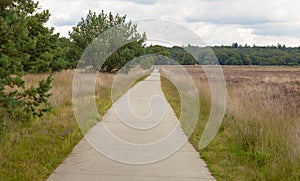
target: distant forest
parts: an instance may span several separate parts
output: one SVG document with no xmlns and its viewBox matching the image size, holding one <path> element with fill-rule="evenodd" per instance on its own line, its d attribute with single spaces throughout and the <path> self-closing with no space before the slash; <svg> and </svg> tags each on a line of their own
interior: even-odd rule
<svg viewBox="0 0 300 181">
<path fill-rule="evenodd" d="M 27 73 L 45 73 L 55 72 L 67 69 L 74 69 L 79 65 L 87 70 L 113 73 L 125 67 L 127 71 L 134 66 L 130 62 L 137 57 L 145 57 L 144 55 L 149 55 L 158 54 L 157 58 L 150 57 L 149 61 L 153 59 L 155 64 L 173 64 L 176 62 L 170 60 L 172 59 L 184 65 L 205 64 L 217 64 L 216 56 L 221 65 L 300 65 L 300 47 L 296 48 L 288 48 L 284 45 L 280 45 L 267 47 L 246 46 L 240 46 L 235 42 L 231 46 L 211 47 L 199 47 L 191 46 L 181 47 L 175 46 L 171 48 L 157 45 L 146 46 L 147 37 L 145 33 L 139 34 L 137 30 L 137 26 L 126 20 L 126 15 L 122 15 L 102 12 L 95 12 L 89 11 L 86 17 L 81 18 L 77 25 L 73 27 L 69 33 L 69 37 L 60 37 L 58 33 L 54 33 L 54 28 L 49 28 L 45 26 L 51 16 L 49 10 L 41 10 L 38 3 L 31 0 L 0 0 L 0 134 L 4 124 L 2 119 L 9 115 L 13 119 L 21 113 L 25 113 L 29 116 L 41 116 L 51 108 L 48 105 L 48 99 L 51 95 L 49 92 L 51 88 L 52 74 L 48 74 L 47 78 L 40 81 L 38 86 L 26 87 L 26 83 L 22 77 Z M 140 66 L 144 68 L 151 67 L 152 62 L 146 61 L 140 61 Z M 90 51 L 85 52 L 88 46 Z M 21 116 L 22 119 L 28 116 Z M 113 31 L 110 30 L 114 27 Z"/>
<path fill-rule="evenodd" d="M 276 46 L 257 46 L 253 45 L 252 47 L 248 46 L 247 44 L 243 46 L 236 43 L 234 43 L 230 46 L 219 46 L 199 48 L 201 52 L 198 57 L 198 61 L 196 61 L 194 57 L 187 51 L 189 47 L 181 47 L 175 46 L 171 48 L 156 45 L 148 48 L 161 51 L 155 51 L 159 54 L 167 56 L 184 65 L 201 64 L 210 64 L 210 59 L 216 57 L 221 65 L 260 65 L 264 66 L 273 65 L 282 65 L 291 66 L 300 65 L 300 47 L 287 47 L 284 45 L 279 44 Z"/>
<path fill-rule="evenodd" d="M 283 45 L 278 44 L 277 46 L 261 46 L 259 47 L 255 45 L 251 47 L 246 45 L 244 46 L 239 46 L 236 42 L 230 46 L 212 47 L 212 48 L 216 55 L 221 65 L 286 65 L 291 66 L 296 65 L 300 65 L 300 47 L 295 48 L 287 47 Z"/>
</svg>

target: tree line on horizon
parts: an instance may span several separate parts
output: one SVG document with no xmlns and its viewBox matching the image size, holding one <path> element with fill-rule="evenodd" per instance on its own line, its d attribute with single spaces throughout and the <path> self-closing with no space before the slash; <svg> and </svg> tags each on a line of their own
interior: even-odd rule
<svg viewBox="0 0 300 181">
<path fill-rule="evenodd" d="M 254 45 L 251 47 L 246 44 L 245 46 L 239 45 L 236 43 L 234 43 L 230 46 L 218 46 L 212 47 L 212 49 L 216 55 L 221 65 L 260 65 L 264 66 L 275 65 L 280 65 L 291 66 L 300 65 L 300 47 L 286 47 L 285 45 L 277 44 L 277 46 L 272 45 L 270 46 L 256 46 Z"/>
<path fill-rule="evenodd" d="M 38 2 L 31 0 L 1 0 L 0 5 L 0 116 L 0 120 L 8 114 L 14 116 L 23 113 L 35 116 L 40 116 L 50 108 L 44 106 L 51 95 L 48 93 L 51 88 L 52 79 L 51 73 L 47 79 L 40 81 L 39 86 L 27 88 L 22 76 L 27 73 L 50 73 L 67 69 L 75 69 L 83 53 L 93 40 L 106 31 L 111 28 L 120 26 L 124 27 L 123 37 L 124 41 L 130 39 L 134 40 L 110 54 L 99 70 L 105 72 L 113 73 L 121 68 L 127 63 L 134 58 L 149 54 L 155 54 L 170 58 L 184 65 L 205 64 L 209 64 L 213 55 L 207 48 L 202 48 L 201 53 L 196 59 L 186 51 L 186 47 L 165 47 L 157 45 L 146 46 L 145 42 L 147 38 L 145 34 L 137 33 L 137 26 L 126 20 L 126 15 L 122 16 L 118 14 L 114 15 L 110 12 L 106 14 L 103 10 L 99 13 L 89 11 L 86 17 L 81 19 L 78 23 L 69 33 L 69 38 L 64 37 L 60 37 L 58 33 L 54 33 L 54 28 L 49 28 L 45 26 L 51 16 L 49 10 L 40 10 Z M 239 46 L 236 42 L 230 46 L 211 47 L 221 65 L 300 65 L 300 48 L 290 48 L 282 45 L 274 47 L 259 47 Z M 158 64 L 169 64 L 159 58 L 153 63 Z M 114 49 L 113 45 L 107 49 Z M 8 91 L 9 88 L 15 91 Z M 117 39 L 119 37 L 110 37 Z"/>
<path fill-rule="evenodd" d="M 177 46 L 170 47 L 166 47 L 158 45 L 148 47 L 158 51 L 159 49 L 158 53 L 171 58 L 183 65 L 193 65 L 197 64 L 202 65 L 206 65 L 210 64 L 216 61 L 211 61 L 217 58 L 220 65 L 247 65 L 270 66 L 280 65 L 289 66 L 295 66 L 300 65 L 300 47 L 287 47 L 284 45 L 279 44 L 276 46 L 255 46 L 255 45 L 251 47 L 246 45 L 244 46 L 239 45 L 236 43 L 234 43 L 230 46 L 225 46 L 197 47 L 199 50 L 198 55 L 191 56 L 188 50 L 191 45 L 181 47 Z"/>
</svg>

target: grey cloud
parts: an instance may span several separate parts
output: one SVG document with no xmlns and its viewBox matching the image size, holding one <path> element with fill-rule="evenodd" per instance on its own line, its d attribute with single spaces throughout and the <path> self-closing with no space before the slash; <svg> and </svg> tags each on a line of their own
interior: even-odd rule
<svg viewBox="0 0 300 181">
<path fill-rule="evenodd" d="M 159 0 L 114 0 L 117 1 L 123 1 L 132 2 L 136 4 L 141 4 L 150 5 L 157 4 L 155 3 L 159 2 Z"/>
<path fill-rule="evenodd" d="M 212 39 L 213 42 L 227 42 L 229 37 L 224 37 L 224 27 L 229 27 L 230 35 L 230 41 L 241 41 L 255 43 L 266 41 L 271 42 L 277 38 L 284 38 L 288 37 L 296 39 L 300 36 L 300 22 L 299 13 L 300 1 L 296 0 L 283 1 L 269 0 L 260 1 L 256 0 L 187 0 L 183 1 L 177 0 L 85 0 L 40 0 L 44 8 L 49 8 L 52 15 L 48 24 L 60 30 L 66 25 L 75 26 L 80 19 L 80 17 L 84 17 L 89 9 L 96 11 L 103 9 L 107 12 L 111 11 L 115 14 L 118 13 L 122 15 L 126 14 L 128 18 L 132 20 L 147 19 L 167 19 L 176 22 L 180 22 L 192 25 L 201 24 L 206 25 L 205 28 L 193 28 L 198 33 Z M 254 37 L 260 37 L 259 41 L 252 38 Z"/>
<path fill-rule="evenodd" d="M 77 20 L 71 19 L 64 20 L 62 19 L 57 19 L 52 22 L 53 25 L 58 27 L 65 26 L 76 26 L 77 22 L 78 24 Z"/>
<path fill-rule="evenodd" d="M 237 17 L 231 17 L 233 18 L 227 17 L 216 18 L 212 17 L 205 18 L 186 17 L 185 20 L 187 22 L 193 23 L 198 22 L 204 22 L 223 25 L 229 24 L 227 25 L 238 25 L 249 26 L 262 24 L 274 22 L 276 21 L 265 18 L 261 18 Z"/>
<path fill-rule="evenodd" d="M 267 24 L 253 27 L 253 34 L 266 36 L 289 36 L 296 37 L 300 38 L 300 33 L 299 35 L 300 29 L 300 24 L 294 23 L 272 23 L 271 24 Z"/>
</svg>

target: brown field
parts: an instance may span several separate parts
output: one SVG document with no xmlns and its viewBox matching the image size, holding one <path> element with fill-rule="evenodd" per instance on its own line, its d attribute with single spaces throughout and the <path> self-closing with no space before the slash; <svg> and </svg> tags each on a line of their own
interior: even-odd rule
<svg viewBox="0 0 300 181">
<path fill-rule="evenodd" d="M 227 90 L 227 103 L 226 114 L 218 134 L 210 145 L 205 150 L 200 150 L 201 155 L 205 158 L 214 175 L 222 180 L 300 180 L 300 91 L 300 67 L 286 67 L 276 66 L 272 67 L 250 66 L 223 66 L 223 72 L 225 77 Z M 199 91 L 201 100 L 210 100 L 210 89 L 204 72 L 200 66 L 186 66 L 186 68 L 195 81 Z M 205 123 L 199 118 L 200 123 L 189 140 L 197 147 Z M 176 71 L 176 67 L 170 68 L 167 69 Z M 210 103 L 206 103 L 206 107 L 209 107 Z"/>
<path fill-rule="evenodd" d="M 198 150 L 205 160 L 216 178 L 222 180 L 300 180 L 300 120 L 299 116 L 300 110 L 300 67 L 251 67 L 225 66 L 223 69 L 226 81 L 227 91 L 227 108 L 225 117 L 219 132 L 211 144 L 203 150 Z M 71 103 L 73 71 L 68 70 L 54 74 L 53 87 L 51 91 L 53 95 L 49 100 L 54 109 L 42 118 L 34 119 L 28 122 L 21 122 L 17 120 L 7 120 L 7 133 L 0 141 L 0 178 L 6 180 L 45 180 L 63 160 L 82 137 L 74 117 Z M 185 66 L 195 81 L 200 94 L 201 110 L 202 115 L 199 119 L 198 124 L 190 140 L 197 148 L 209 111 L 210 89 L 204 73 L 200 66 Z M 104 114 L 111 104 L 111 85 L 115 76 L 111 74 L 100 74 L 97 82 L 96 95 L 99 100 L 97 104 L 100 115 Z M 178 116 L 180 101 L 176 100 L 177 92 L 167 87 L 164 91 L 168 98 Z M 36 85 L 38 81 L 47 76 L 42 74 L 34 75 L 25 75 L 28 85 Z M 176 66 L 172 66 L 171 71 L 176 70 Z M 162 81 L 163 89 L 167 83 Z"/>
</svg>

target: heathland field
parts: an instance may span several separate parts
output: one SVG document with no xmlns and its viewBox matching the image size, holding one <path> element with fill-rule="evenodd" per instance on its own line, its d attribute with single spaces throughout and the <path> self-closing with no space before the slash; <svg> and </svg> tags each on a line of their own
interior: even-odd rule
<svg viewBox="0 0 300 181">
<path fill-rule="evenodd" d="M 221 31 L 208 31 L 204 33 L 210 41 L 211 47 L 202 47 L 203 42 L 196 42 L 195 35 L 192 31 L 200 29 L 196 21 L 199 4 L 208 6 L 204 9 L 223 7 L 219 2 L 194 4 L 195 3 L 172 3 L 180 8 L 191 9 L 191 13 L 173 16 L 172 12 L 164 11 L 152 13 L 156 17 L 171 17 L 175 22 L 155 20 L 132 23 L 127 17 L 139 17 L 143 19 L 148 11 L 141 10 L 142 7 L 156 9 L 163 8 L 167 3 L 137 3 L 132 0 L 135 8 L 128 8 L 125 2 L 121 13 L 102 10 L 91 1 L 84 1 L 84 6 L 72 1 L 66 7 L 74 10 L 67 19 L 55 18 L 58 22 L 49 22 L 52 14 L 59 17 L 62 9 L 48 6 L 33 0 L 1 0 L 0 7 L 0 159 L 0 180 L 46 180 L 83 137 L 75 119 L 72 100 L 72 87 L 75 68 L 83 68 L 85 73 L 80 83 L 93 83 L 94 79 L 90 79 L 92 72 L 100 71 L 94 90 L 85 85 L 77 92 L 87 100 L 92 100 L 95 96 L 99 114 L 93 110 L 84 112 L 88 119 L 82 119 L 89 123 L 82 128 L 84 132 L 100 120 L 116 99 L 135 83 L 133 78 L 127 82 L 123 73 L 118 85 L 113 83 L 117 71 L 140 73 L 136 70 L 132 69 L 136 63 L 140 63 L 140 68 L 147 69 L 153 65 L 168 65 L 169 70 L 161 71 L 161 76 L 175 70 L 179 84 L 188 85 L 189 79 L 173 65 L 172 59 L 186 67 L 196 84 L 198 91 L 187 89 L 179 89 L 179 93 L 171 82 L 162 77 L 161 81 L 163 91 L 181 122 L 182 127 L 189 137 L 192 144 L 197 148 L 210 113 L 222 107 L 217 103 L 217 109 L 211 109 L 211 90 L 206 76 L 200 65 L 210 65 L 217 58 L 223 67 L 227 89 L 227 105 L 224 119 L 216 136 L 210 144 L 199 152 L 213 174 L 219 180 L 300 180 L 300 51 L 299 40 L 293 32 L 296 24 L 292 7 L 297 11 L 297 4 L 284 2 L 284 8 L 281 1 L 269 3 L 281 8 L 279 12 L 273 9 L 272 22 L 280 22 L 284 19 L 289 21 L 281 23 L 282 27 L 277 34 L 270 23 L 239 21 L 243 17 L 253 17 L 252 6 L 258 14 L 266 14 L 265 20 L 269 20 L 270 14 L 263 8 L 256 8 L 258 3 L 239 3 L 238 8 L 235 3 L 227 3 L 233 8 L 219 8 L 222 15 L 231 10 L 234 27 L 229 29 L 232 36 L 229 40 Z M 228 17 L 217 15 L 212 28 L 217 29 L 228 22 Z M 257 35 L 260 37 L 250 41 L 253 46 L 236 42 L 226 46 L 232 40 L 244 42 Z M 191 31 L 176 23 L 176 19 L 185 24 L 190 24 Z M 204 15 L 201 19 L 201 25 L 206 22 L 213 23 Z M 58 26 L 70 29 L 66 36 Z M 148 72 L 144 72 L 136 82 L 143 80 Z M 117 85 L 113 90 L 115 97 L 111 100 L 112 84 Z M 220 126 L 216 120 L 212 123 L 212 129 Z M 74 96 L 74 100 L 85 106 L 84 102 Z M 252 25 L 251 30 L 244 29 L 246 24 Z M 80 18 L 77 24 L 73 21 L 73 17 Z M 179 46 L 167 47 L 162 45 L 170 45 L 175 43 Z M 200 110 L 200 117 L 193 118 Z M 196 100 L 199 96 L 200 109 Z M 179 101 L 183 94 L 185 101 Z M 248 10 L 241 16 L 243 9 Z M 187 109 L 181 112 L 181 106 Z M 223 44 L 216 47 L 212 44 Z M 89 10 L 85 16 L 79 17 Z M 224 98 L 221 93 L 218 98 Z"/>
<path fill-rule="evenodd" d="M 300 180 L 300 120 L 299 116 L 300 108 L 300 67 L 251 67 L 225 66 L 223 69 L 227 86 L 227 107 L 226 114 L 218 134 L 210 145 L 203 150 L 199 150 L 201 155 L 206 161 L 214 176 L 220 180 Z M 53 94 L 49 101 L 54 109 L 41 118 L 22 120 L 18 116 L 13 120 L 6 118 L 4 129 L 6 133 L 1 135 L 0 148 L 0 180 L 45 180 L 65 158 L 82 136 L 73 115 L 72 104 L 72 83 L 74 71 L 55 72 L 51 90 Z M 190 139 L 193 144 L 197 146 L 210 111 L 210 89 L 205 75 L 200 66 L 185 66 L 196 82 L 199 92 L 201 113 L 198 124 Z M 97 105 L 101 116 L 111 105 L 110 95 L 112 82 L 115 75 L 101 73 L 97 82 L 96 91 Z M 178 116 L 180 111 L 180 103 L 177 91 L 169 81 L 162 79 L 162 85 L 164 92 Z M 35 84 L 46 75 L 42 74 L 30 74 L 25 76 L 27 86 Z M 176 71 L 177 66 L 168 69 Z"/>
<path fill-rule="evenodd" d="M 49 100 L 52 107 L 52 111 L 46 114 L 44 117 L 40 118 L 25 120 L 21 117 L 16 117 L 12 120 L 7 118 L 5 122 L 5 134 L 0 137 L 0 180 L 45 180 L 66 157 L 77 143 L 83 137 L 75 119 L 73 114 L 72 101 L 72 86 L 74 71 L 70 70 L 59 72 L 54 74 L 51 92 L 53 94 Z M 96 87 L 96 97 L 102 101 L 97 101 L 98 111 L 102 116 L 111 105 L 110 92 L 114 74 L 99 74 Z M 38 81 L 48 76 L 44 74 L 29 74 L 24 77 L 27 82 L 27 86 L 36 85 Z"/>
<path fill-rule="evenodd" d="M 300 119 L 299 115 L 300 111 L 300 67 L 288 67 L 224 66 L 223 70 L 226 81 L 227 91 L 227 107 L 226 114 L 220 129 L 217 135 L 211 144 L 206 149 L 198 151 L 207 162 L 211 171 L 216 178 L 222 180 L 300 180 Z M 210 89 L 204 72 L 200 66 L 186 66 L 187 70 L 192 76 L 196 82 L 199 91 L 201 103 L 200 109 L 201 113 L 197 127 L 189 140 L 197 147 L 204 127 L 208 118 L 210 103 Z M 165 79 L 162 79 L 163 88 L 166 95 L 175 111 L 179 116 L 180 104 L 180 100 L 176 98 L 178 94 L 170 82 Z"/>
</svg>

